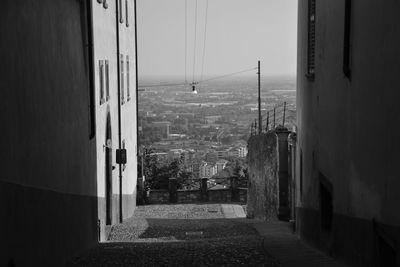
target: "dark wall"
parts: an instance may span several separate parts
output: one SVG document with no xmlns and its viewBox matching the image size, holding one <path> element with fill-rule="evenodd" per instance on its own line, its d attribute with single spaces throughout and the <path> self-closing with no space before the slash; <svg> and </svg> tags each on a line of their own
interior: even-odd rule
<svg viewBox="0 0 400 267">
<path fill-rule="evenodd" d="M 4 230 L 0 247 L 0 265 L 4 267 L 12 258 L 16 266 L 55 266 L 63 264 L 66 260 L 85 248 L 92 246 L 97 243 L 96 163 L 95 138 L 90 138 L 90 115 L 89 60 L 86 39 L 87 30 L 85 26 L 87 19 L 84 1 L 72 0 L 7 0 L 2 2 L 0 13 L 0 74 L 0 97 L 1 101 L 0 114 L 2 149 L 0 149 L 1 170 L 0 183 L 0 228 Z"/>
<path fill-rule="evenodd" d="M 265 134 L 250 137 L 248 144 L 249 151 L 248 155 L 249 173 L 247 200 L 247 216 L 251 218 L 264 219 L 276 219 L 278 214 L 278 176 L 277 143 L 277 138 L 275 132 L 269 132 Z"/>
<path fill-rule="evenodd" d="M 380 235 L 372 226 L 374 221 L 379 226 L 389 226 L 390 232 L 385 235 L 388 243 L 393 243 L 399 255 L 399 241 L 397 232 L 400 225 L 400 214 L 397 210 L 400 202 L 400 181 L 397 168 L 400 157 L 398 150 L 400 145 L 396 130 L 400 121 L 400 106 L 398 102 L 400 95 L 398 73 L 400 66 L 400 30 L 397 15 L 400 11 L 400 3 L 396 1 L 352 0 L 350 27 L 350 62 L 351 76 L 347 78 L 343 70 L 345 14 L 345 1 L 334 1 L 322 0 L 316 2 L 315 71 L 314 80 L 306 77 L 307 69 L 308 1 L 299 1 L 297 99 L 298 121 L 298 141 L 297 158 L 303 161 L 297 160 L 297 184 L 303 187 L 297 191 L 299 197 L 297 205 L 303 213 L 308 215 L 299 217 L 300 230 L 304 237 L 312 238 L 321 246 L 333 253 L 346 254 L 346 258 L 366 263 L 372 258 L 376 259 L 376 237 Z M 332 227 L 330 231 L 321 230 L 324 214 L 329 214 L 323 208 L 324 191 L 331 193 L 332 203 Z M 357 249 L 344 251 L 339 247 L 346 243 L 356 245 Z"/>
</svg>

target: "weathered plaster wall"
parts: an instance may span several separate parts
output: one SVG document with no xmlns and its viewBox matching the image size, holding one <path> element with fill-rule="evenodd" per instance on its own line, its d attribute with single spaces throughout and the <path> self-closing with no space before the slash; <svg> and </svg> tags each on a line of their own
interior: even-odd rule
<svg viewBox="0 0 400 267">
<path fill-rule="evenodd" d="M 273 132 L 269 132 L 265 134 L 250 137 L 248 144 L 249 151 L 248 155 L 249 173 L 249 177 L 247 197 L 247 216 L 251 218 L 256 218 L 265 220 L 277 218 L 277 210 L 278 206 L 277 195 L 277 181 L 278 177 L 277 168 L 277 142 L 276 134 Z"/>
<path fill-rule="evenodd" d="M 98 215 L 101 225 L 102 240 L 105 240 L 104 232 L 105 234 L 106 202 L 105 198 L 106 190 L 106 172 L 105 153 L 107 121 L 107 114 L 109 114 L 111 125 L 112 164 L 115 168 L 112 173 L 112 190 L 113 194 L 112 201 L 112 223 L 118 222 L 118 187 L 119 189 L 118 167 L 115 156 L 118 145 L 118 73 L 117 66 L 118 62 L 117 53 L 116 16 L 116 10 L 115 1 L 107 1 L 108 9 L 104 8 L 103 3 L 98 3 L 97 0 L 92 0 L 93 20 L 94 65 L 95 99 L 96 114 L 97 158 L 97 175 Z M 109 60 L 109 75 L 110 99 L 101 105 L 100 100 L 100 67 L 99 60 Z"/>
<path fill-rule="evenodd" d="M 0 113 L 2 149 L 0 149 L 1 168 L 0 185 L 0 208 L 1 214 L 0 227 L 3 231 L 0 244 L 0 266 L 6 266 L 12 260 L 16 266 L 54 266 L 61 265 L 68 259 L 84 249 L 95 245 L 97 241 L 96 172 L 96 138 L 90 139 L 89 86 L 88 52 L 86 42 L 86 16 L 83 1 L 67 0 L 7 0 L 2 2 L 0 13 L 0 54 L 1 62 L 0 97 L 2 101 Z"/>
<path fill-rule="evenodd" d="M 400 121 L 400 106 L 397 101 L 400 97 L 398 71 L 400 67 L 400 27 L 398 21 L 400 1 L 352 0 L 351 35 L 351 81 L 344 76 L 342 69 L 344 34 L 344 1 L 334 1 L 322 0 L 316 2 L 316 58 L 315 81 L 310 81 L 306 78 L 307 38 L 307 1 L 299 1 L 297 106 L 298 112 L 298 141 L 297 158 L 302 157 L 302 167 L 297 160 L 297 185 L 303 176 L 301 195 L 298 190 L 298 206 L 302 211 L 300 229 L 304 236 L 316 240 L 331 250 L 337 251 L 366 264 L 373 264 L 374 250 L 372 220 L 389 229 L 389 236 L 399 242 L 400 213 L 396 211 L 400 202 L 400 182 L 397 167 L 400 157 L 398 150 L 400 142 L 395 129 Z M 320 235 L 319 204 L 319 177 L 321 172 L 332 185 L 334 220 L 330 240 L 326 240 Z M 351 245 L 358 250 L 345 249 Z"/>
<path fill-rule="evenodd" d="M 137 154 L 137 142 L 136 131 L 137 127 L 136 108 L 137 103 L 136 94 L 135 44 L 134 1 L 128 0 L 128 7 L 129 25 L 126 24 L 126 10 L 125 1 L 122 1 L 122 13 L 123 23 L 121 23 L 118 16 L 119 38 L 119 53 L 123 55 L 124 61 L 124 77 L 118 73 L 118 64 L 120 64 L 120 58 L 117 54 L 117 37 L 116 4 L 120 1 L 107 1 L 107 8 L 96 0 L 92 0 L 93 8 L 94 36 L 96 104 L 97 148 L 98 153 L 97 157 L 98 175 L 97 173 L 98 189 L 98 212 L 103 234 L 106 215 L 105 192 L 106 194 L 105 151 L 103 147 L 106 143 L 107 114 L 110 113 L 112 133 L 112 163 L 115 168 L 113 171 L 112 184 L 113 197 L 112 204 L 112 223 L 117 223 L 119 219 L 119 188 L 120 184 L 119 171 L 119 167 L 116 163 L 116 151 L 119 147 L 118 108 L 119 101 L 118 96 L 118 75 L 120 75 L 121 85 L 123 78 L 124 94 L 124 102 L 121 106 L 121 142 L 124 141 L 127 152 L 127 164 L 122 168 L 123 218 L 127 218 L 133 215 L 136 204 Z M 99 60 L 109 60 L 110 94 L 110 99 L 100 105 L 100 81 Z M 130 100 L 128 102 L 127 93 L 127 82 L 129 77 L 130 96 Z M 127 74 L 127 65 L 126 56 L 129 55 L 129 76 Z M 102 240 L 105 240 L 105 236 L 102 236 Z"/>
<path fill-rule="evenodd" d="M 122 139 L 125 140 L 125 145 L 128 155 L 128 160 L 123 172 L 123 186 L 122 191 L 127 200 L 123 208 L 123 214 L 124 218 L 132 217 L 136 204 L 137 165 L 137 155 L 138 151 L 137 146 L 137 110 L 136 108 L 138 99 L 136 97 L 136 81 L 135 42 L 135 28 L 134 7 L 135 1 L 131 0 L 126 1 L 122 1 L 123 5 L 122 9 L 124 17 L 123 23 L 119 23 L 120 29 L 120 53 L 124 55 L 124 98 L 126 102 L 124 104 L 121 108 L 122 123 Z M 129 79 L 130 96 L 128 99 L 127 90 L 127 81 Z M 126 56 L 129 56 L 129 78 L 127 73 L 127 60 Z"/>
</svg>

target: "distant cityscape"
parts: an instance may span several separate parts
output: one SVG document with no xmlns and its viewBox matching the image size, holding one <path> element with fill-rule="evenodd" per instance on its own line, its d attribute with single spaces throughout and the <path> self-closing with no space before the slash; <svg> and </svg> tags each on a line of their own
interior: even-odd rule
<svg viewBox="0 0 400 267">
<path fill-rule="evenodd" d="M 163 79 L 161 84 L 161 78 L 149 78 L 140 80 L 141 90 L 139 94 L 139 146 L 151 148 L 153 156 L 157 156 L 157 163 L 161 165 L 170 163 L 175 160 L 181 160 L 184 170 L 190 173 L 192 179 L 209 178 L 211 183 L 223 173 L 227 166 L 232 168 L 240 163 L 242 171 L 246 169 L 247 141 L 251 131 L 250 126 L 258 117 L 257 88 L 256 76 L 252 77 L 237 77 L 200 84 L 196 88 L 197 94 L 193 93 L 191 86 L 162 84 L 179 84 L 179 79 Z M 262 79 L 261 88 L 261 108 L 264 120 L 266 116 L 266 112 L 285 102 L 287 107 L 285 125 L 290 128 L 294 126 L 296 119 L 296 86 L 294 77 L 271 77 Z M 281 118 L 276 115 L 275 120 L 276 125 L 282 124 Z M 269 114 L 272 124 L 273 114 Z"/>
</svg>

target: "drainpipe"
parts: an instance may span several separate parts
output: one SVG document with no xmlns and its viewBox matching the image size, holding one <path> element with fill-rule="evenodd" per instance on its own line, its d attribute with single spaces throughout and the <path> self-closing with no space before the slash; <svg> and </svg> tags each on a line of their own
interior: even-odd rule
<svg viewBox="0 0 400 267">
<path fill-rule="evenodd" d="M 118 145 L 120 150 L 121 148 L 121 142 L 122 144 L 121 135 L 121 93 L 120 88 L 121 80 L 120 82 L 121 77 L 120 68 L 120 54 L 119 33 L 119 8 L 118 0 L 115 0 L 116 8 L 116 31 L 117 53 L 117 70 L 118 76 L 117 74 L 118 98 Z M 123 165 L 119 164 L 119 221 L 121 224 L 123 220 L 122 211 L 122 166 Z"/>
<path fill-rule="evenodd" d="M 138 94 L 138 55 L 137 50 L 138 52 L 137 43 L 137 17 L 136 0 L 134 0 L 134 16 L 135 44 L 135 65 L 136 85 L 136 111 L 136 142 L 137 150 L 136 148 L 137 158 L 139 157 L 139 137 L 138 118 L 139 111 L 138 104 L 138 99 L 139 101 Z M 142 168 L 143 170 L 143 166 L 142 164 Z"/>
</svg>

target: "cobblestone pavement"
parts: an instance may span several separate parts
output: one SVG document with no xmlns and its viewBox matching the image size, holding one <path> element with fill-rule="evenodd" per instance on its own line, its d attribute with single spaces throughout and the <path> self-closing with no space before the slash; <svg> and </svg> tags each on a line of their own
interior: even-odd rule
<svg viewBox="0 0 400 267">
<path fill-rule="evenodd" d="M 115 225 L 112 229 L 109 237 L 110 243 L 103 243 L 70 262 L 68 267 L 77 266 L 272 266 L 279 266 L 275 260 L 267 254 L 263 248 L 263 239 L 254 228 L 242 219 L 224 219 L 224 215 L 220 204 L 205 204 L 201 205 L 189 204 L 187 205 L 162 205 L 140 206 L 135 210 L 135 215 L 121 224 Z"/>
<path fill-rule="evenodd" d="M 218 238 L 236 236 L 257 235 L 257 231 L 253 228 L 239 220 L 229 220 L 225 219 L 220 204 L 212 204 L 202 205 L 188 204 L 186 205 L 160 205 L 142 206 L 138 207 L 133 217 L 127 220 L 122 224 L 115 225 L 112 230 L 109 237 L 109 241 L 122 241 L 126 242 L 131 241 L 146 241 L 179 240 L 187 240 L 211 238 Z"/>
<path fill-rule="evenodd" d="M 262 238 L 255 236 L 242 237 L 237 237 L 218 239 L 210 239 L 180 242 L 171 242 L 153 243 L 149 242 L 141 243 L 104 243 L 71 262 L 70 267 L 75 266 L 178 266 L 279 266 L 267 255 L 262 248 Z"/>
</svg>

